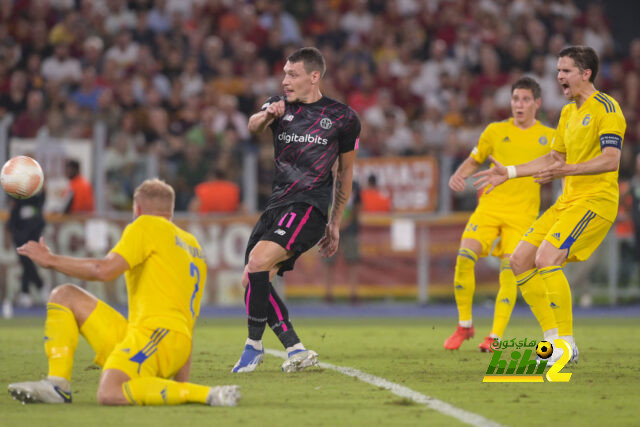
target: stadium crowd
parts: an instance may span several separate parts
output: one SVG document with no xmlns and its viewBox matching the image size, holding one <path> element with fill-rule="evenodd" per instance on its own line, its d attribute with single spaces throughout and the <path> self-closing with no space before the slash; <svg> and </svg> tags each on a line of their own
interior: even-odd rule
<svg viewBox="0 0 640 427">
<path fill-rule="evenodd" d="M 620 179 L 629 179 L 635 174 L 635 156 L 640 146 L 640 39 L 633 40 L 627 50 L 615 45 L 610 23 L 599 3 L 580 11 L 572 0 L 545 1 L 459 0 L 306 0 L 286 1 L 174 0 L 7 0 L 0 3 L 0 114 L 12 113 L 14 120 L 10 130 L 13 137 L 32 138 L 43 132 L 55 137 L 90 138 L 97 118 L 107 125 L 108 143 L 104 161 L 107 174 L 109 207 L 130 210 L 132 191 L 143 178 L 140 165 L 148 155 L 158 155 L 161 175 L 177 189 L 176 210 L 187 210 L 198 184 L 204 182 L 212 168 L 239 185 L 242 155 L 250 150 L 258 153 L 259 201 L 264 202 L 270 194 L 271 152 L 270 135 L 252 136 L 247 130 L 247 118 L 270 96 L 280 93 L 284 57 L 300 46 L 316 46 L 324 53 L 330 73 L 324 79 L 323 94 L 347 103 L 359 113 L 363 124 L 359 156 L 426 155 L 454 157 L 454 165 L 465 159 L 487 123 L 509 117 L 510 84 L 525 73 L 539 81 L 544 91 L 540 120 L 554 128 L 565 100 L 556 81 L 556 53 L 567 44 L 589 45 L 599 53 L 602 67 L 595 86 L 620 102 L 628 123 Z"/>
</svg>

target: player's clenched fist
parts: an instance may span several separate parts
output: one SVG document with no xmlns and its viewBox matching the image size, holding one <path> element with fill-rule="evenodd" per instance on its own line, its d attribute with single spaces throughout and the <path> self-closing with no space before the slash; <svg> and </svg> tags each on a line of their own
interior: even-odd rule
<svg viewBox="0 0 640 427">
<path fill-rule="evenodd" d="M 268 115 L 272 118 L 281 117 L 284 113 L 285 109 L 285 105 L 283 100 L 279 100 L 281 101 L 271 103 L 267 108 L 266 111 Z"/>
</svg>

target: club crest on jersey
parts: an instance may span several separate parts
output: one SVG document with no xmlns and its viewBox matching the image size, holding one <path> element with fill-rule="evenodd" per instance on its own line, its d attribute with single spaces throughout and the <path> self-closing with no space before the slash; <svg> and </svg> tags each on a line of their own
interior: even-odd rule
<svg viewBox="0 0 640 427">
<path fill-rule="evenodd" d="M 591 118 L 590 114 L 587 114 L 584 118 L 581 125 L 586 126 L 589 124 Z"/>
<path fill-rule="evenodd" d="M 320 122 L 320 126 L 324 129 L 329 129 L 332 127 L 333 123 L 330 118 L 323 118 Z"/>
<path fill-rule="evenodd" d="M 539 143 L 544 146 L 545 145 L 546 145 L 548 141 L 547 137 L 543 135 L 539 139 Z"/>
<path fill-rule="evenodd" d="M 510 140 L 509 136 L 505 136 L 502 141 L 503 142 L 510 142 Z"/>
<path fill-rule="evenodd" d="M 293 114 L 289 114 L 285 116 L 284 115 L 283 121 L 289 121 L 289 122 L 293 120 L 294 119 L 294 115 Z"/>
</svg>

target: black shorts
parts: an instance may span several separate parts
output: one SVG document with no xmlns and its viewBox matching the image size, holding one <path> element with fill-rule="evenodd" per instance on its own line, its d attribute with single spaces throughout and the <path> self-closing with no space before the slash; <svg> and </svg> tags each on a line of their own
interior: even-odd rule
<svg viewBox="0 0 640 427">
<path fill-rule="evenodd" d="M 296 203 L 286 206 L 273 208 L 266 211 L 261 215 L 250 236 L 245 254 L 245 266 L 248 262 L 250 252 L 260 240 L 273 241 L 287 250 L 293 252 L 293 256 L 281 263 L 278 274 L 282 276 L 284 272 L 292 270 L 297 259 L 300 255 L 317 244 L 324 235 L 327 221 L 326 217 L 315 207 L 304 203 Z"/>
</svg>

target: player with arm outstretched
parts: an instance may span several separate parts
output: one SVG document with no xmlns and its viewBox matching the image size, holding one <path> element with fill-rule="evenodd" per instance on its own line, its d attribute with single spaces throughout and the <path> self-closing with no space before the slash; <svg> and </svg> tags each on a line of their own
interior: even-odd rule
<svg viewBox="0 0 640 427">
<path fill-rule="evenodd" d="M 625 119 L 617 101 L 596 89 L 593 83 L 598 71 L 599 59 L 591 47 L 574 46 L 563 49 L 558 55 L 558 80 L 565 96 L 572 101 L 563 108 L 550 153 L 527 163 L 504 166 L 497 159 L 492 159 L 495 167 L 475 175 L 478 179 L 475 185 L 489 192 L 516 177 L 533 176 L 538 183 L 545 183 L 557 178 L 565 178 L 563 193 L 555 203 L 530 227 L 509 259 L 519 287 L 532 286 L 541 289 L 546 288 L 546 294 L 555 315 L 556 324 L 544 327 L 546 340 L 561 338 L 572 347 L 571 361 L 577 362 L 578 353 L 573 334 L 572 301 L 570 287 L 563 270 L 564 263 L 587 260 L 606 236 L 616 217 L 619 199 L 618 174 L 622 143 L 626 127 Z M 523 295 L 532 308 L 547 303 L 538 292 L 532 292 L 529 299 Z M 550 364 L 554 363 L 564 351 L 554 351 Z"/>
<path fill-rule="evenodd" d="M 351 193 L 354 163 L 360 130 L 360 122 L 356 113 L 346 105 L 322 95 L 319 85 L 326 69 L 324 57 L 316 48 L 306 47 L 296 51 L 289 56 L 284 67 L 285 75 L 283 81 L 284 97 L 278 96 L 269 98 L 260 111 L 250 117 L 248 126 L 251 133 L 260 133 L 269 128 L 273 134 L 275 161 L 275 173 L 272 194 L 248 241 L 242 283 L 245 288 L 245 298 L 248 321 L 248 338 L 242 355 L 231 372 L 252 372 L 262 362 L 264 355 L 262 336 L 267 323 L 279 338 L 289 356 L 282 366 L 284 372 L 298 371 L 317 364 L 318 354 L 305 348 L 298 337 L 289 318 L 287 307 L 270 283 L 274 276 L 292 270 L 298 257 L 318 243 L 323 256 L 331 256 L 337 251 L 342 214 Z M 337 171 L 334 184 L 332 168 L 337 161 Z M 332 209 L 327 219 L 328 207 L 332 201 Z"/>
<path fill-rule="evenodd" d="M 68 284 L 55 288 L 49 297 L 45 327 L 45 350 L 49 365 L 48 377 L 44 380 L 9 384 L 9 393 L 22 402 L 71 403 L 70 382 L 74 356 L 79 334 L 84 336 L 96 353 L 95 362 L 103 368 L 97 392 L 98 403 L 105 405 L 169 405 L 193 402 L 218 406 L 235 406 L 239 397 L 239 386 L 224 386 L 212 387 L 188 383 L 191 357 L 193 327 L 198 316 L 207 270 L 202 248 L 193 236 L 172 223 L 175 195 L 173 189 L 162 181 L 156 179 L 143 182 L 136 190 L 134 196 L 134 221 L 126 227 L 120 240 L 104 259 L 82 259 L 53 254 L 43 242 L 31 241 L 17 249 L 19 254 L 30 258 L 42 267 L 53 269 L 66 275 L 92 281 L 111 281 L 125 273 L 129 305 L 129 319 L 81 288 Z"/>
<path fill-rule="evenodd" d="M 472 304 L 475 287 L 474 267 L 478 257 L 493 255 L 500 258 L 499 289 L 495 303 L 493 326 L 491 332 L 478 346 L 481 351 L 492 352 L 491 344 L 502 337 L 507 325 L 517 297 L 517 289 L 514 276 L 509 263 L 509 257 L 523 234 L 539 214 L 540 196 L 540 186 L 531 178 L 522 178 L 511 182 L 490 194 L 481 194 L 476 209 L 470 218 L 463 233 L 456 262 L 454 281 L 454 291 L 459 317 L 457 330 L 444 342 L 445 349 L 458 349 L 464 340 L 472 338 L 475 333 L 472 321 Z M 525 162 L 549 153 L 554 130 L 541 124 L 536 118 L 536 113 L 542 103 L 540 85 L 530 77 L 523 77 L 512 85 L 511 109 L 513 117 L 508 120 L 491 123 L 482 134 L 477 146 L 451 177 L 448 185 L 455 191 L 464 191 L 465 181 L 490 155 L 502 161 L 512 163 Z M 545 315 L 553 321 L 551 309 L 547 307 Z M 492 245 L 497 238 L 501 238 L 491 253 Z"/>
</svg>

